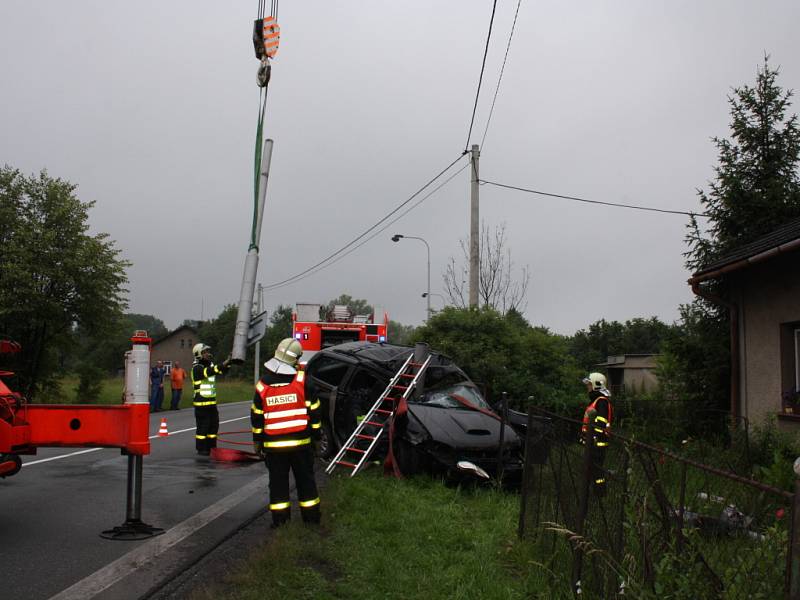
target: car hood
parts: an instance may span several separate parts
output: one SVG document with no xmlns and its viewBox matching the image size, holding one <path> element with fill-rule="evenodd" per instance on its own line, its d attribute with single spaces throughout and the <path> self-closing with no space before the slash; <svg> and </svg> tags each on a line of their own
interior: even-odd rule
<svg viewBox="0 0 800 600">
<path fill-rule="evenodd" d="M 476 410 L 463 409 L 451 409 L 421 404 L 408 403 L 408 412 L 426 429 L 432 440 L 452 447 L 456 449 L 479 449 L 496 448 L 498 444 L 501 424 L 498 419 Z M 506 425 L 504 435 L 505 445 L 519 445 L 519 439 L 515 431 Z"/>
</svg>

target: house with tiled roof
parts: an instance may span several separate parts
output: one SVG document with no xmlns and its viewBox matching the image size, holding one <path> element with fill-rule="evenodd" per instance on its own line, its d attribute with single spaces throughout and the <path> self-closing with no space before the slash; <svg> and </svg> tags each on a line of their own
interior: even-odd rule
<svg viewBox="0 0 800 600">
<path fill-rule="evenodd" d="M 734 416 L 743 416 L 753 423 L 759 423 L 766 417 L 776 416 L 783 426 L 800 425 L 800 405 L 798 393 L 800 389 L 800 219 L 796 219 L 749 243 L 745 244 L 698 270 L 688 281 L 695 294 L 727 307 L 731 326 L 731 411 Z M 709 292 L 704 284 L 711 281 L 724 281 L 728 292 L 724 299 Z"/>
</svg>

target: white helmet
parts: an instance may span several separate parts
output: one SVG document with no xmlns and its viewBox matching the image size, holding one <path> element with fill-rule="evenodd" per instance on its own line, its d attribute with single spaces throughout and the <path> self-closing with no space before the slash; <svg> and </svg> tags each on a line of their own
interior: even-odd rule
<svg viewBox="0 0 800 600">
<path fill-rule="evenodd" d="M 584 384 L 591 385 L 592 390 L 601 392 L 604 395 L 609 395 L 607 388 L 607 381 L 604 374 L 596 372 L 592 372 L 594 373 L 590 373 L 588 377 L 583 379 L 582 381 Z"/>
<path fill-rule="evenodd" d="M 296 374 L 296 366 L 299 359 L 303 352 L 301 344 L 293 338 L 286 338 L 281 341 L 277 347 L 273 358 L 267 361 L 264 365 L 268 370 L 278 374 Z"/>
<path fill-rule="evenodd" d="M 202 343 L 198 343 L 193 346 L 192 353 L 197 358 L 201 358 L 203 352 L 209 350 L 210 350 L 210 346 L 206 345 Z"/>
</svg>

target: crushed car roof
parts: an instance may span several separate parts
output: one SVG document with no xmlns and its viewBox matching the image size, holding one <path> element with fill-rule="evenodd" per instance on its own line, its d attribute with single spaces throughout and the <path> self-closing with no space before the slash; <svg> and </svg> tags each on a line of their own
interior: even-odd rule
<svg viewBox="0 0 800 600">
<path fill-rule="evenodd" d="M 324 349 L 317 354 L 325 355 L 340 354 L 360 362 L 368 362 L 377 364 L 390 371 L 395 372 L 400 368 L 408 357 L 413 352 L 415 348 L 384 343 L 358 341 L 344 343 Z M 461 373 L 467 381 L 469 379 L 458 366 L 447 356 L 434 351 L 430 351 L 432 358 L 429 368 L 442 369 L 447 371 Z"/>
</svg>

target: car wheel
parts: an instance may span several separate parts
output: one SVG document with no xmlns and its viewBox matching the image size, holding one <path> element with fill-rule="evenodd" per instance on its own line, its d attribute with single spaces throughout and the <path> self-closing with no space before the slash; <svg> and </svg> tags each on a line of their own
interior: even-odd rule
<svg viewBox="0 0 800 600">
<path fill-rule="evenodd" d="M 327 419 L 322 420 L 321 434 L 316 447 L 316 453 L 319 458 L 325 459 L 329 459 L 333 457 L 338 449 L 333 433 L 332 427 Z"/>
</svg>

